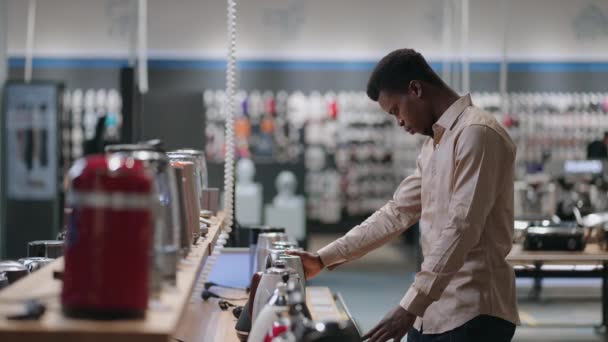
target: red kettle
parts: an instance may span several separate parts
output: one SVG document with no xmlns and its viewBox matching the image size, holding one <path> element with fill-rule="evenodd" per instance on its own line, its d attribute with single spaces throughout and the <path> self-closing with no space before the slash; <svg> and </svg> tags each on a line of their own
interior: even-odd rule
<svg viewBox="0 0 608 342">
<path fill-rule="evenodd" d="M 77 161 L 69 171 L 68 176 L 70 187 L 67 198 L 68 204 L 73 209 L 69 219 L 65 248 L 65 266 L 61 299 L 63 311 L 67 316 L 100 319 L 138 318 L 145 315 L 148 301 L 148 279 L 152 252 L 153 222 L 153 177 L 140 160 L 122 155 L 95 155 Z"/>
</svg>

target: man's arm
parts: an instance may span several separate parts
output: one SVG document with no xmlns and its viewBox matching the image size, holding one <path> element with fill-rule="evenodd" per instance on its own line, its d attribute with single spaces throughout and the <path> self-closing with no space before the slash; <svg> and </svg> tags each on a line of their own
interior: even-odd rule
<svg viewBox="0 0 608 342">
<path fill-rule="evenodd" d="M 421 206 L 420 192 L 421 188 L 421 178 L 420 157 L 418 157 L 416 171 L 400 184 L 392 199 L 362 223 L 350 230 L 347 234 L 319 250 L 318 253 L 324 266 L 332 269 L 340 264 L 360 257 L 390 240 L 417 222 L 420 216 Z"/>
<path fill-rule="evenodd" d="M 455 273 L 463 266 L 466 254 L 480 241 L 486 219 L 496 200 L 500 183 L 505 181 L 502 170 L 512 166 L 513 153 L 498 134 L 491 129 L 480 125 L 473 125 L 464 129 L 456 145 L 455 171 L 453 181 L 453 189 L 448 210 L 449 217 L 447 225 L 442 228 L 439 238 L 433 243 L 430 253 L 426 255 L 420 271 L 416 276 L 414 283 L 400 302 L 404 309 L 420 317 L 432 302 L 438 300 Z"/>
</svg>

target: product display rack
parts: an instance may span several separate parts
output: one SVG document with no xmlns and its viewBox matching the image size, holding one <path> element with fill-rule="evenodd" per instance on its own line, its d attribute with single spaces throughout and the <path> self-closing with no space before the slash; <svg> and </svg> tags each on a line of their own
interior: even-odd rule
<svg viewBox="0 0 608 342">
<path fill-rule="evenodd" d="M 61 288 L 61 281 L 54 279 L 53 273 L 63 269 L 63 258 L 58 259 L 46 267 L 22 279 L 0 292 L 0 341 L 19 341 L 26 342 L 41 341 L 74 342 L 81 341 L 94 342 L 99 341 L 128 342 L 168 342 L 176 332 L 190 301 L 191 294 L 199 278 L 199 275 L 217 240 L 222 226 L 226 220 L 221 212 L 214 220 L 206 238 L 192 247 L 190 253 L 180 265 L 177 276 L 177 287 L 163 289 L 159 300 L 150 304 L 144 320 L 101 321 L 70 319 L 62 314 L 59 299 Z M 7 320 L 7 315 L 18 313 L 23 310 L 26 300 L 38 299 L 47 306 L 45 314 L 38 320 Z"/>
</svg>

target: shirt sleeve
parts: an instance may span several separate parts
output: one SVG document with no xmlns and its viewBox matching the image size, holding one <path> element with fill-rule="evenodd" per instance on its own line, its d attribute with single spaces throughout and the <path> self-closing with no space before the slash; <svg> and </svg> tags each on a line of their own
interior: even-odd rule
<svg viewBox="0 0 608 342">
<path fill-rule="evenodd" d="M 501 170 L 512 155 L 507 153 L 506 144 L 496 132 L 485 126 L 473 125 L 463 129 L 455 145 L 455 153 L 453 186 L 448 208 L 448 222 L 442 229 L 439 237 L 432 245 L 413 284 L 400 302 L 401 307 L 422 318 L 427 307 L 434 301 L 438 300 L 454 275 L 463 266 L 466 254 L 480 241 L 486 219 L 498 196 L 497 191 L 503 179 Z"/>
<path fill-rule="evenodd" d="M 389 201 L 380 209 L 359 225 L 353 228 L 346 234 L 318 251 L 322 261 L 325 266 L 332 269 L 345 262 L 359 258 L 397 236 L 419 220 L 421 208 L 421 173 L 420 162 L 421 158 L 419 155 L 415 172 L 404 180 L 399 186 L 394 194 L 393 199 Z"/>
</svg>

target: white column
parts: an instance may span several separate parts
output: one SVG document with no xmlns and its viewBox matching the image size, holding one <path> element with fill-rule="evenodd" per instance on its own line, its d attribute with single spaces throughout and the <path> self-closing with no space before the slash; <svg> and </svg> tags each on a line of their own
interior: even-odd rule
<svg viewBox="0 0 608 342">
<path fill-rule="evenodd" d="M 462 47 L 461 23 L 462 19 L 461 13 L 462 4 L 462 0 L 452 0 L 451 3 L 452 8 L 451 10 L 452 14 L 451 19 L 451 28 L 452 32 L 451 37 L 452 44 L 451 45 L 452 52 L 454 59 L 451 68 L 451 75 L 452 88 L 459 93 L 462 93 L 462 65 L 461 61 L 462 51 L 460 51 Z"/>
<path fill-rule="evenodd" d="M 462 16 L 461 23 L 461 51 L 462 73 L 462 90 L 463 94 L 470 93 L 470 81 L 469 58 L 469 0 L 462 0 L 461 15 Z"/>
<path fill-rule="evenodd" d="M 443 0 L 443 17 L 442 44 L 443 51 L 442 72 L 442 78 L 446 84 L 452 86 L 451 77 L 451 73 L 452 39 L 452 0 Z"/>
<path fill-rule="evenodd" d="M 0 91 L 4 83 L 8 76 L 8 63 L 7 42 L 8 28 L 7 19 L 8 15 L 7 14 L 8 8 L 6 0 L 0 0 Z"/>
<path fill-rule="evenodd" d="M 3 94 L 3 87 L 6 80 L 8 72 L 7 53 L 7 37 L 8 33 L 7 16 L 8 18 L 7 11 L 8 9 L 7 0 L 0 0 L 0 94 Z M 2 187 L 2 180 L 4 176 L 2 173 L 3 165 L 5 156 L 1 155 L 1 152 L 0 153 L 0 259 L 4 255 L 6 236 L 4 229 L 5 225 L 5 199 L 4 190 Z M 3 138 L 0 139 L 0 151 L 2 151 L 4 150 L 3 143 Z M 4 126 L 1 122 L 4 118 L 0 116 L 0 130 Z M 2 108 L 2 96 L 0 96 L 0 108 Z M 2 137 L 5 132 L 0 132 L 0 137 Z"/>
<path fill-rule="evenodd" d="M 136 65 L 137 55 L 137 51 L 138 43 L 137 45 L 138 37 L 138 9 L 139 7 L 138 2 L 130 1 L 129 4 L 129 40 L 128 63 L 128 67 L 133 67 Z"/>
<path fill-rule="evenodd" d="M 148 81 L 147 58 L 147 0 L 138 0 L 138 20 L 137 25 L 138 25 L 137 54 L 138 58 L 137 62 L 138 64 L 137 68 L 138 74 L 138 85 L 140 93 L 145 94 L 148 90 Z"/>
<path fill-rule="evenodd" d="M 502 50 L 499 79 L 499 90 L 501 97 L 501 105 L 503 113 L 507 113 L 509 109 L 508 106 L 507 94 L 508 90 L 508 61 L 507 57 L 508 49 L 508 41 L 509 19 L 510 8 L 509 3 L 510 0 L 501 0 L 501 11 L 503 15 Z"/>
<path fill-rule="evenodd" d="M 24 80 L 29 83 L 32 77 L 32 72 L 34 41 L 35 33 L 36 11 L 36 0 L 29 0 L 28 7 L 27 24 L 26 47 L 25 65 L 24 72 Z"/>
</svg>

